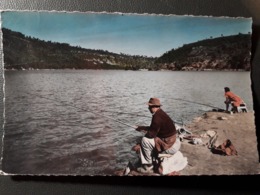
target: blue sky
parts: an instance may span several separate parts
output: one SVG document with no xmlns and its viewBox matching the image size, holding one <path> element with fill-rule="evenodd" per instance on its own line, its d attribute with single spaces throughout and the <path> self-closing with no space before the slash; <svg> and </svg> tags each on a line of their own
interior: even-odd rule
<svg viewBox="0 0 260 195">
<path fill-rule="evenodd" d="M 252 32 L 252 18 L 207 17 L 177 16 L 155 15 L 119 14 L 97 13 L 85 13 L 45 12 L 28 12 L 8 11 L 2 13 L 2 27 L 17 31 L 29 36 L 48 41 L 59 42 L 90 49 L 100 49 L 107 50 L 111 52 L 128 54 L 133 55 L 143 55 L 157 57 L 174 48 L 180 47 L 184 44 L 195 42 L 206 38 L 233 35 L 240 33 L 245 33 Z"/>
</svg>

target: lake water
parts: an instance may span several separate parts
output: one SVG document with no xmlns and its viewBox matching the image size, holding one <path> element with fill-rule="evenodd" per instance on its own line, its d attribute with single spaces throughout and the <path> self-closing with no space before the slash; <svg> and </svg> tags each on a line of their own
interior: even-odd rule
<svg viewBox="0 0 260 195">
<path fill-rule="evenodd" d="M 130 148 L 142 137 L 141 133 L 137 132 L 131 127 L 124 124 L 133 125 L 150 125 L 151 116 L 146 104 L 150 97 L 158 97 L 163 105 L 162 109 L 166 111 L 174 120 L 189 123 L 195 117 L 202 115 L 204 111 L 211 110 L 212 106 L 224 108 L 224 87 L 228 86 L 235 93 L 244 99 L 249 110 L 253 110 L 251 87 L 250 72 L 185 72 L 163 71 L 131 71 L 109 70 L 34 70 L 30 71 L 5 71 L 5 129 L 3 163 L 3 170 L 8 173 L 29 174 L 50 174 L 103 175 L 111 175 L 116 170 L 124 168 L 130 159 L 134 159 L 136 155 Z"/>
</svg>

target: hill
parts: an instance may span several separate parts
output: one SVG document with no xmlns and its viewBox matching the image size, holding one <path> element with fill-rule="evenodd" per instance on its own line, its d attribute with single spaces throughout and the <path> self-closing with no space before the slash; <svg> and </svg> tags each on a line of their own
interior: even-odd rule
<svg viewBox="0 0 260 195">
<path fill-rule="evenodd" d="M 236 35 L 208 39 L 185 45 L 177 49 L 173 49 L 167 52 L 157 59 L 156 62 L 159 66 L 174 70 L 204 70 L 209 69 L 218 70 L 222 70 L 226 69 L 231 70 L 236 70 L 240 69 L 245 70 L 250 70 L 250 60 L 251 42 L 251 38 L 250 34 L 240 34 Z"/>
<path fill-rule="evenodd" d="M 44 41 L 34 38 L 26 36 L 21 33 L 12 31 L 8 29 L 3 28 L 3 45 L 4 55 L 5 69 L 62 69 L 66 68 L 83 69 L 125 69 L 138 70 L 136 69 L 151 67 L 154 63 L 154 59 L 143 56 L 131 56 L 129 55 L 112 53 L 107 51 L 101 50 L 84 49 L 79 47 L 75 47 L 65 43 L 59 43 L 48 41 Z"/>
<path fill-rule="evenodd" d="M 60 43 L 40 40 L 23 34 L 19 32 L 15 32 L 5 28 L 3 28 L 3 45 L 5 69 L 63 69 L 67 68 L 72 69 L 114 69 L 137 70 L 141 69 L 156 70 L 164 69 L 171 70 L 229 70 L 250 70 L 250 64 L 251 36 L 242 34 L 225 37 L 214 38 L 204 40 L 189 44 L 186 44 L 179 48 L 170 50 L 160 57 L 156 58 L 144 56 L 132 55 L 127 55 L 122 53 L 118 54 L 107 51 L 101 50 L 86 49 L 79 47 L 71 46 L 66 43 Z"/>
</svg>

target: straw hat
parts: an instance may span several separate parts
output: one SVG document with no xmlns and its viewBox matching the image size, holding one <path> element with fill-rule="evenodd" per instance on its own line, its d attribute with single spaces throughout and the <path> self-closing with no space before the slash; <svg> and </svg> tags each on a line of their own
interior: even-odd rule
<svg viewBox="0 0 260 195">
<path fill-rule="evenodd" d="M 150 98 L 149 102 L 147 104 L 150 106 L 162 106 L 159 99 L 157 98 Z"/>
</svg>

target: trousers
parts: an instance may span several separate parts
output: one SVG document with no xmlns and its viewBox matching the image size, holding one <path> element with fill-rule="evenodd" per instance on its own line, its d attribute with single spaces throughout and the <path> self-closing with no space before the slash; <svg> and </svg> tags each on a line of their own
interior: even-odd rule
<svg viewBox="0 0 260 195">
<path fill-rule="evenodd" d="M 152 164 L 153 156 L 153 154 L 155 150 L 155 142 L 154 138 L 151 138 L 143 137 L 141 141 L 141 146 L 140 155 L 141 163 L 144 164 Z M 179 139 L 180 138 L 176 138 L 176 140 L 174 144 L 168 149 L 164 151 L 162 151 L 162 153 L 173 154 L 174 154 L 178 151 L 179 151 L 181 144 L 181 143 Z"/>
</svg>

